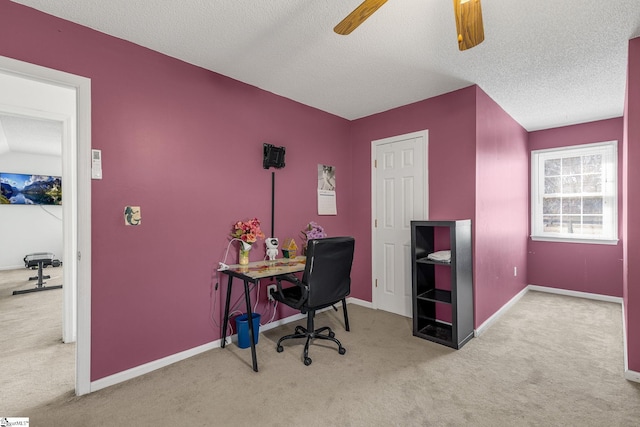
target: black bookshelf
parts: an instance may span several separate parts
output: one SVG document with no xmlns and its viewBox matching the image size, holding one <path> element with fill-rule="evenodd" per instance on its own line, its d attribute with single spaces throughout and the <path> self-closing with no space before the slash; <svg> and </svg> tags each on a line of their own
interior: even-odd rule
<svg viewBox="0 0 640 427">
<path fill-rule="evenodd" d="M 455 221 L 411 221 L 412 247 L 413 335 L 457 349 L 461 347 L 473 337 L 473 288 L 471 234 L 471 220 L 457 220 Z M 451 278 L 449 290 L 443 283 L 437 283 L 436 268 L 449 268 Z M 451 261 L 438 261 L 429 259 L 428 254 L 443 250 L 451 250 Z M 451 306 L 451 322 L 439 319 L 437 313 L 439 305 Z M 448 240 L 441 236 L 444 235 L 448 236 Z"/>
</svg>

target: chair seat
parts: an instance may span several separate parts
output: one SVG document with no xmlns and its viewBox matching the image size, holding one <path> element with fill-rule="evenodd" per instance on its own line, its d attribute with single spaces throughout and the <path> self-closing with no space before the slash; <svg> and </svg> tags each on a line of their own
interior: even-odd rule
<svg viewBox="0 0 640 427">
<path fill-rule="evenodd" d="M 284 298 L 276 293 L 273 298 L 291 307 L 297 308 L 301 309 L 301 313 L 307 313 L 308 308 L 301 304 L 302 294 L 302 289 L 298 286 L 294 286 L 287 288 L 282 288 L 282 294 Z M 333 306 L 337 303 L 335 301 L 330 303 L 321 304 L 312 308 L 315 310 L 320 310 L 327 307 Z M 343 304 L 346 304 L 346 302 L 343 298 Z M 347 324 L 347 331 L 348 329 L 348 320 L 346 320 Z"/>
</svg>

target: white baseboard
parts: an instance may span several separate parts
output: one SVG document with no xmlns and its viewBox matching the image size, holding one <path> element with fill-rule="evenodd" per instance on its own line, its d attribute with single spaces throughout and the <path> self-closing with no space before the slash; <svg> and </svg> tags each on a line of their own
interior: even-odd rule
<svg viewBox="0 0 640 427">
<path fill-rule="evenodd" d="M 300 314 L 302 313 L 297 313 L 297 314 L 281 319 L 260 326 L 261 331 L 267 331 L 286 324 L 299 320 L 306 319 L 306 315 Z M 234 334 L 233 337 L 237 339 L 237 335 Z M 320 312 L 326 310 L 326 309 L 317 311 Z"/>
<path fill-rule="evenodd" d="M 625 312 L 625 307 L 622 303 L 622 322 L 623 338 L 624 360 L 624 378 L 630 381 L 639 382 L 640 384 L 640 372 L 629 370 L 628 365 L 627 339 L 626 319 Z"/>
<path fill-rule="evenodd" d="M 1 271 L 8 270 L 25 269 L 26 271 L 24 264 L 20 265 L 12 266 L 4 266 L 0 267 L 0 269 Z"/>
<path fill-rule="evenodd" d="M 640 383 L 640 372 L 632 371 L 627 368 L 625 371 L 624 375 L 625 379 L 631 381 Z"/>
<path fill-rule="evenodd" d="M 359 299 L 352 297 L 347 298 L 347 304 L 353 304 L 361 306 L 372 309 L 374 305 L 370 302 Z"/>
<path fill-rule="evenodd" d="M 474 331 L 474 336 L 477 337 L 483 333 L 505 313 L 527 293 L 528 289 L 527 287 L 521 291 L 517 294 L 484 322 Z"/>
<path fill-rule="evenodd" d="M 181 361 L 207 351 L 221 347 L 222 340 L 220 339 L 162 358 L 91 382 L 90 387 L 90 392 L 94 392 L 99 390 L 134 378 Z M 260 331 L 264 332 L 283 325 L 300 320 L 305 319 L 306 315 L 299 313 L 294 315 L 265 324 L 260 326 Z M 368 302 L 352 298 L 348 298 L 348 303 L 352 303 L 365 306 L 370 305 Z M 227 338 L 226 343 L 230 344 L 237 341 L 237 333 Z M 317 312 L 320 312 L 332 309 L 332 307 L 328 307 Z M 341 307 L 341 303 L 336 305 Z"/>
<path fill-rule="evenodd" d="M 126 381 L 172 364 L 212 349 L 219 348 L 221 344 L 221 339 L 209 343 L 160 359 L 114 374 L 97 380 L 90 383 L 90 392 L 94 392 L 107 387 Z"/>
<path fill-rule="evenodd" d="M 622 304 L 624 300 L 620 297 L 616 297 L 605 295 L 582 292 L 549 287 L 534 285 L 528 285 L 526 289 L 528 290 L 535 291 L 558 294 L 563 295 L 582 298 L 591 299 L 600 301 L 617 303 Z"/>
</svg>

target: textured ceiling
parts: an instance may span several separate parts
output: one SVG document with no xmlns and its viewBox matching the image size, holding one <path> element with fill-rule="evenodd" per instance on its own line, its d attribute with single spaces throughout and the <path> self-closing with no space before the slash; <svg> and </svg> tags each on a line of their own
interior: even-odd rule
<svg viewBox="0 0 640 427">
<path fill-rule="evenodd" d="M 14 0 L 20 3 L 146 47 L 348 119 L 355 119 L 455 90 L 476 83 L 528 131 L 621 116 L 623 112 L 626 77 L 628 39 L 640 36 L 640 0 L 482 0 L 485 42 L 475 48 L 460 53 L 457 46 L 452 0 L 390 0 L 349 36 L 338 36 L 331 29 L 362 0 L 109 0 Z"/>
<path fill-rule="evenodd" d="M 58 121 L 23 117 L 0 114 L 0 155 L 8 153 L 14 153 L 37 154 L 61 157 L 62 143 L 62 122 Z"/>
</svg>

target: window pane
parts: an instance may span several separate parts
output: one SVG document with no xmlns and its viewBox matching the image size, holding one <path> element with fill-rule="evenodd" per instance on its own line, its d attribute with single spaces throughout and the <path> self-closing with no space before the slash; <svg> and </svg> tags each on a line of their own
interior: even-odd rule
<svg viewBox="0 0 640 427">
<path fill-rule="evenodd" d="M 583 216 L 583 224 L 581 232 L 583 234 L 598 235 L 602 234 L 603 228 L 603 216 Z"/>
<path fill-rule="evenodd" d="M 603 197 L 585 197 L 583 201 L 583 214 L 603 214 Z"/>
<path fill-rule="evenodd" d="M 559 214 L 561 213 L 560 209 L 561 205 L 561 198 L 544 198 L 543 201 L 543 213 L 544 215 L 551 214 Z"/>
<path fill-rule="evenodd" d="M 585 192 L 598 193 L 602 193 L 602 175 L 598 174 L 583 175 L 583 191 Z"/>
<path fill-rule="evenodd" d="M 581 198 L 577 197 L 570 198 L 562 198 L 562 214 L 566 215 L 567 214 L 578 214 L 582 213 L 581 210 Z"/>
<path fill-rule="evenodd" d="M 560 193 L 560 186 L 561 180 L 560 182 L 560 177 L 553 177 L 551 178 L 545 178 L 545 188 L 544 193 L 547 194 L 551 194 Z"/>
<path fill-rule="evenodd" d="M 562 175 L 569 175 L 578 174 L 582 173 L 581 168 L 581 157 L 570 157 L 562 159 Z"/>
<path fill-rule="evenodd" d="M 555 176 L 560 175 L 561 167 L 561 159 L 552 159 L 550 160 L 546 160 L 544 164 L 544 175 L 547 176 Z"/>
<path fill-rule="evenodd" d="M 562 216 L 561 232 L 566 233 L 573 234 L 578 233 L 581 227 L 581 223 L 580 216 Z"/>
<path fill-rule="evenodd" d="M 602 155 L 590 155 L 582 157 L 583 161 L 583 173 L 600 173 L 602 170 Z"/>
<path fill-rule="evenodd" d="M 543 215 L 543 230 L 544 232 L 548 232 L 559 233 L 560 231 L 560 221 L 561 223 L 560 216 Z"/>
<path fill-rule="evenodd" d="M 582 176 L 562 176 L 562 194 L 581 193 Z"/>
<path fill-rule="evenodd" d="M 552 239 L 602 240 L 608 242 L 617 239 L 617 166 L 617 141 L 579 145 L 532 151 L 531 190 L 531 204 L 532 238 L 541 240 Z"/>
</svg>

